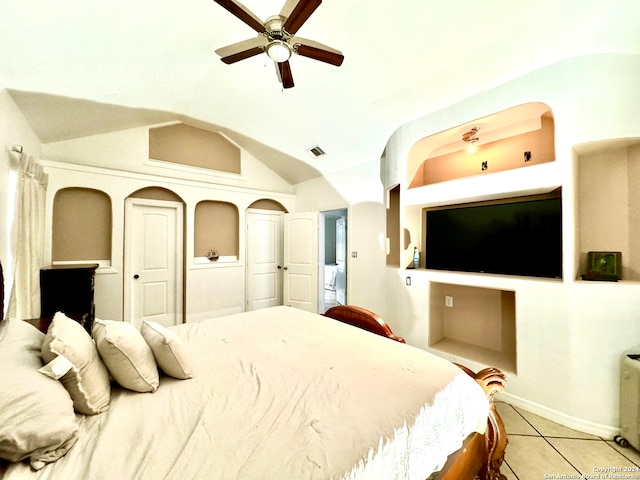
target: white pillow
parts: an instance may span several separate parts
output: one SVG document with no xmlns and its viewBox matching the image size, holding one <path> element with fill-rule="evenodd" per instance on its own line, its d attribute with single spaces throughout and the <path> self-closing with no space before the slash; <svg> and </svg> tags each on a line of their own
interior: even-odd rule
<svg viewBox="0 0 640 480">
<path fill-rule="evenodd" d="M 3 331 L 0 346 L 0 458 L 13 462 L 17 462 L 29 458 L 32 467 L 37 470 L 65 455 L 77 440 L 78 430 L 72 399 L 61 383 L 45 376 L 37 371 L 42 366 L 41 349 L 44 335 L 31 325 L 19 320 L 12 319 L 0 322 Z"/>
<path fill-rule="evenodd" d="M 178 379 L 185 379 L 192 378 L 192 371 L 189 358 L 181 338 L 174 332 L 154 322 L 148 321 L 144 321 L 141 330 L 142 336 L 151 349 L 158 365 L 165 374 Z"/>
<path fill-rule="evenodd" d="M 78 412 L 89 415 L 101 413 L 108 409 L 111 391 L 109 373 L 101 360 L 95 345 L 87 331 L 77 322 L 67 317 L 62 312 L 56 312 L 43 341 L 41 352 L 44 362 L 48 363 L 55 359 L 58 355 L 62 355 L 71 362 L 72 366 L 71 370 L 59 379 L 71 396 L 74 407 Z"/>
<path fill-rule="evenodd" d="M 159 377 L 157 365 L 152 352 L 139 331 L 131 324 L 123 321 L 103 320 L 95 319 L 92 329 L 92 335 L 96 343 L 99 353 L 115 381 L 123 387 L 138 392 L 155 392 L 159 384 Z"/>
</svg>

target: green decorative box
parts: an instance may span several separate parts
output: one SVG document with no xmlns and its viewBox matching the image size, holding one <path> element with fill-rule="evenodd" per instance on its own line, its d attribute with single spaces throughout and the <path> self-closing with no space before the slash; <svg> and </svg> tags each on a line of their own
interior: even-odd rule
<svg viewBox="0 0 640 480">
<path fill-rule="evenodd" d="M 581 277 L 586 280 L 616 281 L 620 280 L 622 271 L 621 252 L 587 252 L 587 273 Z"/>
</svg>

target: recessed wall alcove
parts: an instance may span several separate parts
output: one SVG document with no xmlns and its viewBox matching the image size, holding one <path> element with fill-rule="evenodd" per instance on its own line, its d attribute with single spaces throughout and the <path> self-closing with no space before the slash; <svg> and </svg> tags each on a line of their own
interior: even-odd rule
<svg viewBox="0 0 640 480">
<path fill-rule="evenodd" d="M 153 159 L 224 172 L 237 174 L 241 173 L 241 149 L 219 133 L 210 131 L 184 124 L 176 124 L 149 129 L 149 157 Z"/>
<path fill-rule="evenodd" d="M 515 291 L 434 282 L 430 282 L 429 335 L 429 347 L 450 354 L 497 367 L 508 372 L 517 373 L 516 346 L 516 298 Z"/>
<path fill-rule="evenodd" d="M 53 203 L 52 236 L 52 262 L 57 263 L 68 263 L 85 261 L 98 262 L 103 265 L 110 264 L 111 258 L 112 223 L 112 211 L 111 198 L 104 192 L 95 189 L 76 187 L 62 188 L 56 192 Z"/>
<path fill-rule="evenodd" d="M 288 213 L 286 208 L 280 203 L 274 200 L 268 199 L 261 199 L 252 203 L 248 208 L 255 209 L 268 210 L 277 211 L 281 211 L 285 213 Z"/>
<path fill-rule="evenodd" d="M 622 255 L 622 281 L 640 281 L 640 194 L 637 187 L 640 182 L 640 138 L 625 138 L 574 146 L 578 180 L 577 185 L 578 214 L 576 251 L 578 268 L 576 279 L 581 279 L 581 274 L 586 273 L 586 257 L 588 251 L 620 251 Z"/>
<path fill-rule="evenodd" d="M 409 153 L 407 165 L 407 183 L 410 189 L 450 180 L 479 175 L 483 175 L 555 161 L 554 134 L 554 119 L 550 108 L 543 103 L 527 103 L 464 124 L 459 126 L 424 138 L 416 143 Z M 467 142 L 463 140 L 472 129 L 477 129 L 475 142 Z M 475 148 L 472 154 L 466 150 L 472 143 Z"/>
<path fill-rule="evenodd" d="M 400 252 L 402 248 L 406 248 L 406 245 L 401 248 L 400 216 L 400 185 L 394 187 L 387 191 L 386 231 L 387 233 L 387 251 L 386 262 L 387 266 L 400 267 Z"/>
<path fill-rule="evenodd" d="M 203 258 L 209 250 L 216 250 L 220 257 L 220 261 L 226 260 L 231 261 L 238 259 L 239 251 L 239 214 L 237 206 L 228 202 L 206 200 L 198 203 L 195 208 L 194 227 L 194 256 Z"/>
</svg>

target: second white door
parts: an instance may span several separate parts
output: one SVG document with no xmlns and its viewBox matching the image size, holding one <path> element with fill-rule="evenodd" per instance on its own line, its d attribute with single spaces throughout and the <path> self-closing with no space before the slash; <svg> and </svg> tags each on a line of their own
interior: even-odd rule
<svg viewBox="0 0 640 480">
<path fill-rule="evenodd" d="M 293 213 L 284 215 L 284 304 L 317 313 L 318 305 L 318 212 L 310 213 Z"/>
</svg>

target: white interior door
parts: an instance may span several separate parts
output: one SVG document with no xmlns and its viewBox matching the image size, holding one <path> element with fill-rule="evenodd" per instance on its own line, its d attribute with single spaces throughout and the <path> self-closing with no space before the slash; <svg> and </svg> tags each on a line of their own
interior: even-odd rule
<svg viewBox="0 0 640 480">
<path fill-rule="evenodd" d="M 283 259 L 283 212 L 262 210 L 249 210 L 247 216 L 247 310 L 254 310 L 283 304 L 283 277 L 282 273 Z"/>
<path fill-rule="evenodd" d="M 182 323 L 183 299 L 183 205 L 178 202 L 159 201 L 135 198 L 130 198 L 125 201 L 125 253 L 124 276 L 124 320 L 129 322 L 140 328 L 144 320 L 150 320 L 166 326 Z"/>
<path fill-rule="evenodd" d="M 318 313 L 318 250 L 319 238 L 318 229 L 318 212 L 284 214 L 284 273 L 283 304 Z"/>
</svg>

